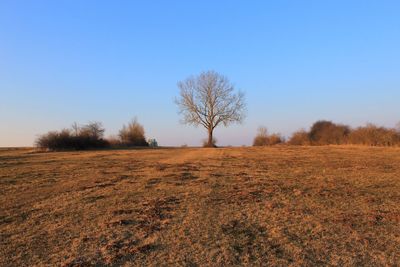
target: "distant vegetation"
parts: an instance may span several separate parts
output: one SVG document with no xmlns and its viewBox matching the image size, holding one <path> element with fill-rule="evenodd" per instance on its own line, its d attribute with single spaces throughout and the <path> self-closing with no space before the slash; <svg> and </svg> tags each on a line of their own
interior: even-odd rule
<svg viewBox="0 0 400 267">
<path fill-rule="evenodd" d="M 52 151 L 73 150 L 80 150 L 97 149 L 109 147 L 136 147 L 140 146 L 143 147 L 149 146 L 146 140 L 143 126 L 134 118 L 128 125 L 124 125 L 120 131 L 118 137 L 111 137 L 107 139 L 104 138 L 104 134 L 105 130 L 100 122 L 92 122 L 82 126 L 75 123 L 69 128 L 64 129 L 60 131 L 52 131 L 42 135 L 35 142 L 36 147 Z M 153 143 L 157 143 L 154 139 Z"/>
<path fill-rule="evenodd" d="M 246 114 L 246 106 L 244 94 L 240 91 L 236 91 L 235 87 L 228 78 L 214 71 L 207 71 L 178 82 L 180 92 L 175 101 L 182 116 L 181 123 L 197 126 L 202 126 L 207 130 L 208 138 L 203 141 L 203 147 L 216 147 L 217 141 L 214 136 L 214 131 L 219 125 L 228 126 L 234 123 L 242 123 Z M 299 146 L 340 145 L 393 146 L 400 146 L 400 123 L 394 128 L 387 128 L 369 124 L 365 126 L 356 128 L 326 120 L 321 120 L 314 123 L 309 130 L 302 129 L 295 132 L 287 140 L 279 133 L 269 133 L 266 127 L 260 127 L 253 141 L 253 146 L 295 145 Z M 155 139 L 146 140 L 144 127 L 135 119 L 122 127 L 117 135 L 104 138 L 105 130 L 100 122 L 94 122 L 81 126 L 73 124 L 71 128 L 58 131 L 52 131 L 40 136 L 35 143 L 38 148 L 54 151 L 63 150 L 82 150 L 104 148 L 109 147 L 113 148 L 136 147 L 159 147 Z"/>
<path fill-rule="evenodd" d="M 360 127 L 354 129 L 349 126 L 341 124 L 337 124 L 330 121 L 321 120 L 314 123 L 311 127 L 309 131 L 304 130 L 300 130 L 296 132 L 287 140 L 286 144 L 293 145 L 345 145 L 347 144 L 373 146 L 400 146 L 400 129 L 380 127 L 373 124 L 367 124 L 366 126 Z M 262 146 L 282 144 L 283 140 L 279 134 L 275 134 L 269 135 L 266 128 L 260 128 L 257 135 L 254 140 L 253 145 L 256 146 Z"/>
<path fill-rule="evenodd" d="M 119 135 L 121 142 L 122 145 L 127 146 L 147 146 L 149 145 L 147 141 L 146 142 L 144 127 L 138 122 L 136 118 L 135 119 L 131 121 L 128 125 L 123 125 L 123 128 L 120 130 Z"/>
<path fill-rule="evenodd" d="M 302 129 L 295 132 L 287 142 L 288 144 L 293 145 L 311 145 L 308 132 L 306 130 Z"/>
<path fill-rule="evenodd" d="M 82 150 L 107 147 L 109 145 L 108 141 L 103 138 L 104 133 L 105 129 L 103 128 L 101 123 L 97 122 L 93 122 L 83 126 L 79 126 L 75 124 L 69 129 L 64 129 L 60 131 L 52 131 L 39 137 L 36 141 L 36 146 L 40 148 L 54 151 L 57 150 Z"/>
<path fill-rule="evenodd" d="M 253 146 L 295 145 L 299 146 L 344 145 L 386 146 L 400 146 L 400 127 L 394 128 L 389 128 L 377 126 L 373 124 L 368 124 L 364 126 L 355 128 L 342 124 L 338 124 L 331 121 L 321 120 L 314 123 L 308 131 L 303 129 L 293 133 L 291 137 L 287 140 L 279 133 L 269 133 L 266 127 L 260 127 L 253 141 Z M 107 148 L 150 147 L 158 147 L 158 142 L 154 139 L 146 140 L 144 127 L 139 123 L 137 119 L 133 120 L 121 128 L 118 135 L 104 138 L 105 129 L 100 122 L 91 122 L 85 125 L 79 125 L 75 123 L 69 128 L 63 129 L 60 131 L 51 131 L 38 137 L 35 143 L 36 147 L 51 151 L 76 150 L 83 150 Z M 205 139 L 202 146 L 210 147 L 210 140 Z M 216 140 L 213 136 L 211 143 L 212 148 L 216 146 Z"/>
<path fill-rule="evenodd" d="M 284 138 L 278 133 L 268 134 L 267 128 L 263 127 L 261 127 L 258 129 L 258 133 L 253 142 L 253 146 L 264 146 L 275 145 L 279 144 L 284 143 Z"/>
</svg>

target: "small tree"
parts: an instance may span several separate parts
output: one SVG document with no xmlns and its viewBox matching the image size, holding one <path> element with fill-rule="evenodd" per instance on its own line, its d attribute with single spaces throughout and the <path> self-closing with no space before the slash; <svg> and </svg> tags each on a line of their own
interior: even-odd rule
<svg viewBox="0 0 400 267">
<path fill-rule="evenodd" d="M 178 83 L 180 90 L 180 95 L 176 102 L 183 117 L 182 123 L 198 126 L 200 125 L 207 129 L 208 135 L 208 140 L 206 146 L 211 147 L 215 147 L 213 140 L 213 132 L 216 127 L 222 124 L 226 127 L 232 123 L 241 123 L 245 117 L 244 113 L 245 109 L 244 94 L 241 92 L 235 93 L 235 88 L 230 82 L 227 77 L 221 75 L 214 71 L 202 72 L 198 77 L 191 77 Z"/>
</svg>

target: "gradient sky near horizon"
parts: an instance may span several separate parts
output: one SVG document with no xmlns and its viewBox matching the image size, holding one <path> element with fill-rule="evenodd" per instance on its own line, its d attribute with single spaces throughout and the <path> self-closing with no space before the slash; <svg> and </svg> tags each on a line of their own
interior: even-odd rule
<svg viewBox="0 0 400 267">
<path fill-rule="evenodd" d="M 356 126 L 370 122 L 393 128 L 400 119 L 400 1 L 339 0 L 335 1 L 103 1 L 62 0 L 58 1 L 33 1 L 1 0 L 0 5 L 0 146 L 31 146 L 39 134 L 69 126 L 74 122 L 101 121 L 107 130 L 106 135 L 116 134 L 121 126 L 136 116 L 145 127 L 147 137 L 156 138 L 161 145 L 199 145 L 206 136 L 204 129 L 181 125 L 174 99 L 178 94 L 177 81 L 206 70 L 214 70 L 229 77 L 236 87 L 246 92 L 247 118 L 243 124 L 215 130 L 220 145 L 247 145 L 251 143 L 258 127 L 263 124 L 271 131 L 287 135 L 300 128 L 307 128 L 317 119 L 327 119 Z"/>
</svg>

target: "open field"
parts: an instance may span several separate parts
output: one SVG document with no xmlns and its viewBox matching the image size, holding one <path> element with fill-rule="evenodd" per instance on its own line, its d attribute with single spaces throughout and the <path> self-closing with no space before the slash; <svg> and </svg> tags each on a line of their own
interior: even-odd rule
<svg viewBox="0 0 400 267">
<path fill-rule="evenodd" d="M 400 148 L 325 147 L 282 147 L 267 148 L 176 149 L 99 151 L 89 152 L 35 153 L 28 150 L 0 150 L 0 266 L 30 266 L 34 265 L 91 266 L 145 265 L 162 266 L 291 265 L 346 265 L 369 266 L 400 265 Z"/>
</svg>

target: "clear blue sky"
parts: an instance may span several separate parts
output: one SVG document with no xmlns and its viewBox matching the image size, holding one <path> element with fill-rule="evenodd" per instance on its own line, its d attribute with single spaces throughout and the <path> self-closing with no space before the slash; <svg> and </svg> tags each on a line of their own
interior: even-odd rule
<svg viewBox="0 0 400 267">
<path fill-rule="evenodd" d="M 148 137 L 154 137 L 163 145 L 199 144 L 206 135 L 204 129 L 181 125 L 173 100 L 178 94 L 177 81 L 205 70 L 215 70 L 228 76 L 235 85 L 246 93 L 248 108 L 246 121 L 243 125 L 217 130 L 215 135 L 222 145 L 235 145 L 250 144 L 258 126 L 265 125 L 273 132 L 280 132 L 286 135 L 319 119 L 328 119 L 355 126 L 370 122 L 392 127 L 400 120 L 400 1 L 348 1 L 90 1 L 32 1 L 2 0 L 0 6 L 0 146 L 30 146 L 38 134 L 70 126 L 74 121 L 83 123 L 94 120 L 102 121 L 107 130 L 107 135 L 116 134 L 121 125 L 135 116 L 144 124 Z"/>
</svg>

